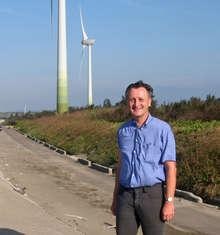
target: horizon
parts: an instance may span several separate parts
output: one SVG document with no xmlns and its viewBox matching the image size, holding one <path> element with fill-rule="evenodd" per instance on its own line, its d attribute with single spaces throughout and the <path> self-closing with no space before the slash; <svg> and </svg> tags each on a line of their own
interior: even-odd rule
<svg viewBox="0 0 220 235">
<path fill-rule="evenodd" d="M 166 102 L 159 103 L 157 99 L 153 98 L 154 101 L 156 101 L 156 106 L 159 107 L 162 105 L 170 105 L 174 103 L 179 103 L 183 101 L 191 101 L 189 100 L 193 98 L 200 99 L 202 101 L 206 101 L 207 97 L 209 96 L 213 97 L 218 100 L 220 100 L 220 97 L 216 97 L 216 96 L 211 94 L 207 94 L 205 98 L 196 97 L 194 96 L 190 97 L 187 99 L 183 99 L 174 101 Z M 56 112 L 56 109 L 52 109 L 38 110 L 29 110 L 27 109 L 26 113 L 30 112 L 33 113 L 47 112 Z M 25 110 L 16 110 L 12 111 L 8 110 L 10 111 L 0 111 L 0 113 L 24 113 Z M 67 108 L 72 109 L 70 108 L 77 109 L 85 109 L 89 108 L 88 104 L 87 106 L 70 106 Z M 110 107 L 116 107 L 118 102 L 122 101 L 122 99 L 114 103 L 113 104 L 109 98 L 111 105 Z M 103 103 L 99 105 L 94 105 L 94 108 L 104 108 Z M 108 99 L 107 97 L 106 99 Z M 103 101 L 104 103 L 104 100 Z"/>
</svg>

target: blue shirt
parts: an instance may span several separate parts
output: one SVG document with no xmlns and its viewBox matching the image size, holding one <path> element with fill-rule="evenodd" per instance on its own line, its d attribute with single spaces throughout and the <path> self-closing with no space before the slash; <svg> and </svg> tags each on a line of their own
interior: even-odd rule
<svg viewBox="0 0 220 235">
<path fill-rule="evenodd" d="M 157 183 L 165 182 L 165 174 L 164 163 L 167 161 L 176 161 L 176 157 L 175 144 L 174 136 L 170 127 L 167 123 L 157 118 L 153 117 L 149 115 L 145 123 L 139 128 L 134 120 L 131 120 L 125 123 L 119 128 L 118 133 L 118 143 L 120 151 L 121 156 L 121 165 L 119 177 L 119 182 L 122 186 L 130 188 L 138 187 L 143 186 L 151 186 Z"/>
</svg>

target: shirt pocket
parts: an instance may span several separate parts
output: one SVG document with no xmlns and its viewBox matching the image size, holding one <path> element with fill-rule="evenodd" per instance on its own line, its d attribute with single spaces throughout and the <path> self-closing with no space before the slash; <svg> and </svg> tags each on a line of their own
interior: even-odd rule
<svg viewBox="0 0 220 235">
<path fill-rule="evenodd" d="M 145 148 L 144 155 L 144 160 L 147 162 L 154 163 L 158 164 L 160 160 L 161 156 L 161 153 L 160 146 L 152 143 L 145 143 L 144 150 Z"/>
</svg>

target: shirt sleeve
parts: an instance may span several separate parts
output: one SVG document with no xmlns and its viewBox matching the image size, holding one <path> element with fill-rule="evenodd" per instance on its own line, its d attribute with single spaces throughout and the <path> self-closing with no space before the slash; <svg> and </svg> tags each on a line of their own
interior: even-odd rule
<svg viewBox="0 0 220 235">
<path fill-rule="evenodd" d="M 170 127 L 171 126 L 167 126 L 163 132 L 162 136 L 163 148 L 161 160 L 162 164 L 163 163 L 167 161 L 176 161 L 176 147 L 174 135 Z"/>
<path fill-rule="evenodd" d="M 120 134 L 121 130 L 120 127 L 117 131 L 117 143 L 120 150 Z"/>
</svg>

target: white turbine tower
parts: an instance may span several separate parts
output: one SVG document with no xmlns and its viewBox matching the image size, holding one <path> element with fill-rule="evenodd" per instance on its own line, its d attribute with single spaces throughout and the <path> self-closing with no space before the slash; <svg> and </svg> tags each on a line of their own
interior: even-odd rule
<svg viewBox="0 0 220 235">
<path fill-rule="evenodd" d="M 24 108 L 24 116 L 27 112 L 27 105 L 25 103 Z"/>
<path fill-rule="evenodd" d="M 67 71 L 67 56 L 66 35 L 66 0 L 58 0 L 58 29 L 57 50 L 57 112 L 59 113 L 63 113 L 68 111 L 68 92 Z M 51 0 L 51 23 L 52 25 L 52 20 L 53 14 L 52 16 L 53 4 L 53 0 Z"/>
<path fill-rule="evenodd" d="M 81 22 L 82 36 L 83 37 L 81 42 L 83 46 L 83 48 L 88 47 L 88 76 L 88 106 L 89 106 L 93 105 L 93 101 L 92 84 L 92 53 L 92 49 L 91 51 L 93 44 L 94 46 L 95 40 L 96 39 L 89 39 L 85 31 L 83 23 L 81 8 L 80 11 L 80 18 Z"/>
</svg>

